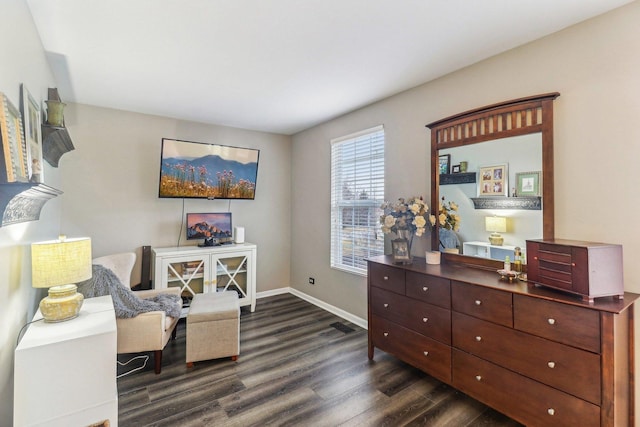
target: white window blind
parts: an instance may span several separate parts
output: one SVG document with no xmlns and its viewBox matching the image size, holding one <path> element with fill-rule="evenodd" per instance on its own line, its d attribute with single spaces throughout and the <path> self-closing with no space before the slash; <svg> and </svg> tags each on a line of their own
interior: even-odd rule
<svg viewBox="0 0 640 427">
<path fill-rule="evenodd" d="M 380 126 L 330 141 L 331 143 L 331 267 L 366 276 L 367 268 L 365 258 L 384 254 L 384 239 L 380 229 L 379 218 L 382 213 L 380 207 L 384 200 L 384 152 L 385 144 L 383 127 Z"/>
</svg>

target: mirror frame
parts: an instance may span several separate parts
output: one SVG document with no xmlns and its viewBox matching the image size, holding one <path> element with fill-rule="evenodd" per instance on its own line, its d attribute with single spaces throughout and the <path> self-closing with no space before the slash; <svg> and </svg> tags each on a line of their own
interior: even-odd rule
<svg viewBox="0 0 640 427">
<path fill-rule="evenodd" d="M 458 147 L 514 136 L 536 133 L 542 133 L 542 193 L 543 239 L 554 239 L 554 198 L 553 123 L 553 101 L 560 95 L 557 91 L 498 103 L 460 113 L 426 125 L 431 131 L 431 203 L 432 213 L 436 213 L 439 208 L 439 183 L 438 152 L 442 149 Z M 489 268 L 501 268 L 501 261 L 448 253 L 442 253 L 442 257 L 445 262 L 453 262 Z M 431 235 L 431 248 L 439 248 L 439 225 L 437 220 Z"/>
</svg>

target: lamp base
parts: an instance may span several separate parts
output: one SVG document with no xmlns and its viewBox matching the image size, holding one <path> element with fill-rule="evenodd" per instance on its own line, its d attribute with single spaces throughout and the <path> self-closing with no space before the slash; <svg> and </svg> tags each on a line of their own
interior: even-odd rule
<svg viewBox="0 0 640 427">
<path fill-rule="evenodd" d="M 502 246 L 504 242 L 504 238 L 499 234 L 496 231 L 489 236 L 489 240 L 491 245 L 500 246 Z"/>
<path fill-rule="evenodd" d="M 77 286 L 74 284 L 62 285 L 49 288 L 48 296 L 41 300 L 39 307 L 45 322 L 52 323 L 67 321 L 77 317 L 80 311 L 84 298 L 83 294 L 77 293 Z"/>
</svg>

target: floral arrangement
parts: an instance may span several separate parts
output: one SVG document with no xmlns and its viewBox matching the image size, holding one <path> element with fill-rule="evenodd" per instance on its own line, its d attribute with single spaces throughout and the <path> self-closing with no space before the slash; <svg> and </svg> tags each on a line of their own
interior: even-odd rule
<svg viewBox="0 0 640 427">
<path fill-rule="evenodd" d="M 383 233 L 387 234 L 392 232 L 397 234 L 399 230 L 406 230 L 418 236 L 422 236 L 425 230 L 427 223 L 427 215 L 428 207 L 422 197 L 415 197 L 406 201 L 404 198 L 400 198 L 397 203 L 384 202 L 381 207 L 383 214 L 380 218 Z"/>
<path fill-rule="evenodd" d="M 452 201 L 446 202 L 443 196 L 439 208 L 438 222 L 440 227 L 448 230 L 459 231 L 460 224 L 461 220 L 459 215 L 456 213 L 458 210 L 458 205 Z M 430 215 L 429 219 L 432 225 L 435 225 L 436 219 L 435 215 Z"/>
</svg>

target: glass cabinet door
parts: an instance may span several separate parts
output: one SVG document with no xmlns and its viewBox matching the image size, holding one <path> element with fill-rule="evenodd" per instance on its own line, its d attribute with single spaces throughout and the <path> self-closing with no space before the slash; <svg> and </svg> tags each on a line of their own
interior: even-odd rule
<svg viewBox="0 0 640 427">
<path fill-rule="evenodd" d="M 202 293 L 207 291 L 207 285 L 206 278 L 208 275 L 208 263 L 206 257 L 198 258 L 190 257 L 192 258 L 176 258 L 163 260 L 163 267 L 167 275 L 167 285 L 170 287 L 180 287 L 183 301 L 183 307 L 189 307 L 192 299 L 198 293 Z"/>
<path fill-rule="evenodd" d="M 250 263 L 249 256 L 245 254 L 231 254 L 228 256 L 223 256 L 215 258 L 215 264 L 214 269 L 215 274 L 214 281 L 217 293 L 229 290 L 238 292 L 239 298 L 248 298 L 247 284 L 248 270 Z"/>
</svg>

